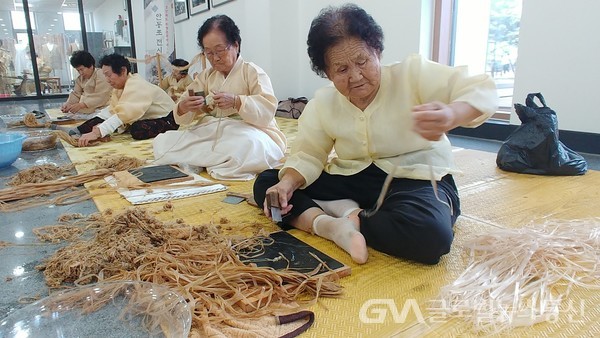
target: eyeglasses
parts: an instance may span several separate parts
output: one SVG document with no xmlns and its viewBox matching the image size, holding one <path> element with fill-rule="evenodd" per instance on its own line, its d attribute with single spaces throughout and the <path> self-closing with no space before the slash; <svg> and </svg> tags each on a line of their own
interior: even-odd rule
<svg viewBox="0 0 600 338">
<path fill-rule="evenodd" d="M 223 57 L 228 50 L 229 50 L 231 46 L 230 44 L 223 48 L 218 48 L 213 51 L 208 50 L 204 50 L 203 52 L 206 57 L 209 58 L 213 58 L 216 54 L 216 56 Z"/>
</svg>

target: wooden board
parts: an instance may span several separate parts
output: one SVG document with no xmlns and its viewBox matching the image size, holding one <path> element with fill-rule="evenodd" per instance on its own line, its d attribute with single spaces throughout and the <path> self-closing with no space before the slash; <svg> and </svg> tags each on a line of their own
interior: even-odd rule
<svg viewBox="0 0 600 338">
<path fill-rule="evenodd" d="M 310 245 L 295 237 L 286 231 L 277 231 L 270 234 L 264 241 L 264 251 L 257 254 L 253 253 L 252 257 L 240 257 L 241 261 L 250 264 L 255 264 L 256 266 L 272 268 L 276 270 L 290 270 L 308 274 L 313 273 L 319 269 L 314 275 L 321 275 L 336 274 L 340 278 L 351 274 L 351 268 Z M 252 311 L 257 308 L 268 299 L 274 297 L 275 301 L 277 296 L 266 291 L 252 297 L 240 300 L 238 304 L 241 308 L 248 312 Z"/>
<path fill-rule="evenodd" d="M 351 275 L 351 268 L 295 237 L 286 231 L 278 231 L 270 234 L 271 244 L 268 238 L 265 241 L 264 251 L 261 253 L 250 258 L 241 258 L 242 262 L 255 264 L 260 267 L 270 267 L 276 270 L 291 270 L 305 273 L 309 273 L 318 268 L 324 262 L 327 266 L 320 269 L 316 274 L 324 274 L 335 273 L 340 277 Z"/>
<path fill-rule="evenodd" d="M 185 181 L 192 180 L 193 178 L 192 176 L 171 165 L 160 165 L 156 166 L 145 167 L 129 170 L 128 172 L 134 176 L 139 180 L 144 183 L 149 183 L 147 184 L 155 183 L 166 184 Z"/>
<path fill-rule="evenodd" d="M 77 119 L 67 116 L 60 116 L 56 118 L 53 118 L 50 120 L 52 124 L 59 125 L 78 125 L 86 121 L 85 119 Z"/>
</svg>

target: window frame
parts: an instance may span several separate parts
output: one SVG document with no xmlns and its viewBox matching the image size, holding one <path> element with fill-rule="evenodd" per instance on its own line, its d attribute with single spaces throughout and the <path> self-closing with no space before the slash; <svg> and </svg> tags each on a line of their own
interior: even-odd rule
<svg viewBox="0 0 600 338">
<path fill-rule="evenodd" d="M 454 61 L 453 58 L 454 52 L 453 48 L 457 15 L 455 12 L 457 7 L 456 0 L 434 0 L 433 24 L 431 56 L 431 59 L 436 62 L 447 65 L 453 65 Z M 510 123 L 511 110 L 499 110 L 489 119 L 493 122 L 506 123 Z"/>
</svg>

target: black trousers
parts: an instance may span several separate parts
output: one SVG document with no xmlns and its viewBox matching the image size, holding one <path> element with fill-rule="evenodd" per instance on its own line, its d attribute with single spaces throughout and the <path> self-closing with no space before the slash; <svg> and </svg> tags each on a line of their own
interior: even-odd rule
<svg viewBox="0 0 600 338">
<path fill-rule="evenodd" d="M 399 178 L 393 179 L 385 199 L 379 210 L 369 217 L 364 213 L 359 214 L 360 222 L 360 231 L 366 239 L 367 245 L 377 250 L 396 257 L 404 258 L 427 264 L 437 264 L 442 256 L 449 252 L 453 239 L 453 226 L 460 213 L 460 203 L 456 186 L 452 176 L 447 174 L 437 184 L 438 196 L 444 203 L 437 199 L 430 181 Z M 293 205 L 291 212 L 283 217 L 282 228 L 289 228 L 289 222 L 311 207 L 321 208 L 312 199 L 323 200 L 352 199 L 358 203 L 361 208 L 368 210 L 374 208 L 382 186 L 387 174 L 373 164 L 360 172 L 351 176 L 333 175 L 323 172 L 315 182 L 306 188 L 295 191 L 289 203 Z M 256 179 L 253 190 L 256 202 L 262 206 L 265 198 L 266 190 L 278 182 L 278 170 L 272 169 L 260 174 Z"/>
<path fill-rule="evenodd" d="M 179 126 L 174 119 L 173 112 L 170 112 L 167 116 L 155 119 L 139 120 L 131 124 L 129 128 L 129 131 L 134 139 L 141 140 L 152 138 L 169 130 L 177 130 Z M 94 126 L 104 122 L 104 119 L 98 117 L 94 117 L 86 121 L 76 128 L 83 134 L 91 132 Z"/>
</svg>

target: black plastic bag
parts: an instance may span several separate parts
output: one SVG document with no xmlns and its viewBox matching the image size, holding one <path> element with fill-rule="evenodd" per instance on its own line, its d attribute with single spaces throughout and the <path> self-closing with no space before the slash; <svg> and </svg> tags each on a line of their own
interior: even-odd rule
<svg viewBox="0 0 600 338">
<path fill-rule="evenodd" d="M 505 141 L 498 152 L 496 162 L 499 168 L 508 171 L 520 173 L 544 175 L 584 175 L 587 170 L 587 162 L 582 156 L 565 146 L 559 139 L 558 123 L 556 113 L 547 106 L 541 93 L 532 93 L 527 96 L 526 106 L 519 104 L 514 105 L 517 114 L 522 123 Z M 536 96 L 542 104 L 541 108 L 534 101 Z"/>
<path fill-rule="evenodd" d="M 308 103 L 308 99 L 305 97 L 294 98 L 290 97 L 286 100 L 279 101 L 278 106 L 276 113 L 276 116 L 290 118 L 298 119 L 307 103 Z"/>
</svg>

